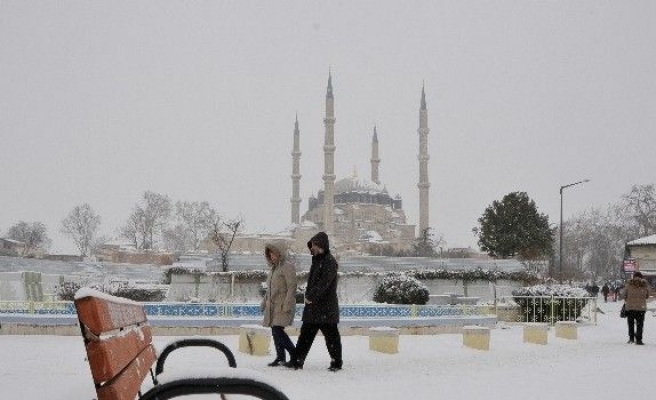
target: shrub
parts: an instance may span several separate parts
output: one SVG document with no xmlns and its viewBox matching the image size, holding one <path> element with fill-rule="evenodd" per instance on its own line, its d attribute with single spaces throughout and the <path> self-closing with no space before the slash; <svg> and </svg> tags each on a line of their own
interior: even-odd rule
<svg viewBox="0 0 656 400">
<path fill-rule="evenodd" d="M 377 287 L 374 294 L 373 300 L 378 303 L 399 304 L 418 304 L 422 305 L 427 303 L 429 299 L 429 292 L 425 285 L 416 279 L 405 275 L 398 275 L 385 277 Z"/>
<path fill-rule="evenodd" d="M 581 314 L 582 310 L 588 302 L 590 296 L 587 291 L 581 288 L 577 288 L 564 285 L 556 285 L 552 286 L 536 285 L 538 286 L 524 287 L 511 291 L 515 301 L 520 307 L 521 320 L 529 322 L 545 322 L 554 323 L 557 321 L 575 321 Z"/>
<path fill-rule="evenodd" d="M 57 295 L 59 300 L 66 301 L 73 301 L 75 294 L 80 288 L 80 284 L 73 282 L 65 282 L 57 288 Z"/>
<path fill-rule="evenodd" d="M 141 288 L 122 286 L 112 290 L 111 290 L 109 294 L 120 297 L 126 298 L 134 301 L 145 302 L 160 302 L 166 299 L 166 289 L 156 288 Z"/>
<path fill-rule="evenodd" d="M 105 288 L 95 287 L 93 288 L 108 294 L 129 299 L 134 301 L 145 302 L 160 302 L 166 299 L 166 288 L 141 288 L 126 286 L 120 286 L 113 288 Z M 63 301 L 73 301 L 76 292 L 80 289 L 81 285 L 75 282 L 64 282 L 57 290 L 58 298 Z"/>
</svg>

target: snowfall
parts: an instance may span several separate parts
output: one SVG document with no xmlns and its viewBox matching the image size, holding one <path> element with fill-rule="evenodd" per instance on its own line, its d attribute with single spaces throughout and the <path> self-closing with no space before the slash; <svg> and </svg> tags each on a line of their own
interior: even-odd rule
<svg viewBox="0 0 656 400">
<path fill-rule="evenodd" d="M 489 351 L 475 350 L 463 346 L 461 334 L 450 334 L 418 336 L 401 335 L 398 354 L 375 353 L 368 349 L 368 338 L 361 336 L 343 336 L 344 370 L 335 373 L 328 371 L 329 358 L 322 338 L 318 336 L 302 370 L 266 367 L 274 356 L 258 357 L 237 352 L 238 336 L 216 336 L 233 350 L 239 367 L 254 370 L 279 388 L 291 399 L 331 400 L 340 399 L 490 399 L 508 400 L 518 399 L 606 399 L 651 398 L 656 388 L 656 318 L 652 312 L 646 312 L 644 346 L 627 344 L 626 320 L 619 318 L 620 302 L 605 303 L 601 300 L 597 323 L 579 325 L 577 340 L 557 338 L 553 329 L 549 330 L 548 345 L 523 343 L 522 324 L 499 323 L 491 332 Z M 0 336 L 0 399 L 96 399 L 81 337 L 71 336 Z M 198 367 L 224 369 L 228 363 L 215 351 L 188 348 L 175 352 L 167 361 L 167 369 L 183 372 Z M 156 347 L 161 348 L 175 338 L 155 336 Z M 204 399 L 218 397 L 205 395 L 185 398 Z"/>
</svg>

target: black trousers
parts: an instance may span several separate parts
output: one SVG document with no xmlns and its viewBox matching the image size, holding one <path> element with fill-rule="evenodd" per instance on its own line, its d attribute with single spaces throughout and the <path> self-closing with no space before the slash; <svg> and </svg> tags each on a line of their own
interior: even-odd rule
<svg viewBox="0 0 656 400">
<path fill-rule="evenodd" d="M 643 334 L 643 328 L 645 316 L 646 311 L 629 310 L 626 312 L 627 318 L 629 339 L 633 341 L 642 342 Z"/>
<path fill-rule="evenodd" d="M 297 343 L 296 348 L 296 355 L 298 360 L 304 362 L 318 332 L 321 331 L 325 339 L 327 349 L 333 362 L 340 366 L 342 365 L 342 352 L 341 337 L 338 329 L 337 324 L 319 324 L 303 323 Z"/>
<path fill-rule="evenodd" d="M 273 340 L 276 352 L 276 359 L 283 361 L 287 360 L 285 350 L 290 354 L 290 360 L 295 359 L 295 349 L 294 345 L 282 326 L 271 326 L 272 332 Z"/>
</svg>

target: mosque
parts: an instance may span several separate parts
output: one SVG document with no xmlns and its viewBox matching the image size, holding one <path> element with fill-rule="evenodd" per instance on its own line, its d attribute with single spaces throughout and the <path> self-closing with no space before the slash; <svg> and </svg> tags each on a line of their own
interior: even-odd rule
<svg viewBox="0 0 656 400">
<path fill-rule="evenodd" d="M 233 249 L 243 252 L 259 252 L 267 240 L 282 238 L 289 240 L 292 249 L 297 252 L 306 252 L 306 241 L 319 231 L 326 231 L 331 239 L 331 247 L 343 254 L 379 254 L 380 247 L 387 246 L 395 250 L 410 250 L 426 229 L 430 227 L 429 220 L 428 139 L 429 129 L 424 87 L 422 87 L 418 129 L 419 143 L 419 177 L 417 187 L 419 191 L 419 230 L 415 224 L 408 223 L 400 195 L 391 196 L 379 176 L 379 166 L 380 162 L 377 132 L 375 126 L 371 144 L 371 179 L 360 179 L 355 171 L 352 176 L 337 180 L 335 173 L 335 114 L 332 75 L 329 73 L 325 105 L 324 161 L 323 188 L 309 198 L 307 211 L 301 216 L 300 209 L 300 160 L 301 156 L 299 123 L 296 118 L 293 138 L 291 216 L 290 224 L 284 232 L 274 235 L 241 235 L 234 240 Z"/>
</svg>

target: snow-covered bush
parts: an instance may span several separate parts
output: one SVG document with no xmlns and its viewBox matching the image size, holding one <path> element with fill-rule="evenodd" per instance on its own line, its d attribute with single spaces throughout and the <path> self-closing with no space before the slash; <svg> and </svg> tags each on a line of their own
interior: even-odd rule
<svg viewBox="0 0 656 400">
<path fill-rule="evenodd" d="M 110 289 L 109 294 L 116 296 L 121 297 L 140 302 L 161 302 L 166 299 L 167 290 L 165 288 L 147 287 L 141 287 L 121 286 L 121 287 Z"/>
<path fill-rule="evenodd" d="M 547 296 L 570 297 L 588 297 L 590 296 L 586 290 L 582 288 L 573 287 L 565 285 L 553 285 L 551 286 L 539 285 L 519 288 L 512 291 L 512 296 Z"/>
<path fill-rule="evenodd" d="M 427 303 L 429 299 L 429 292 L 426 286 L 417 279 L 403 275 L 385 277 L 377 287 L 374 294 L 373 299 L 375 302 L 393 304 L 418 304 L 422 305 Z"/>
<path fill-rule="evenodd" d="M 134 287 L 130 286 L 104 287 L 93 286 L 92 288 L 114 296 L 126 298 L 134 301 L 147 302 L 161 302 L 166 299 L 166 288 L 160 287 Z M 76 292 L 80 289 L 81 285 L 75 282 L 64 282 L 61 286 L 57 288 L 57 294 L 59 299 L 65 301 L 73 301 Z"/>
<path fill-rule="evenodd" d="M 555 285 L 551 286 L 539 285 L 520 288 L 512 291 L 514 301 L 520 306 L 521 320 L 529 322 L 548 322 L 553 323 L 556 321 L 575 321 L 581 314 L 582 310 L 591 297 L 585 289 L 563 285 Z"/>
<path fill-rule="evenodd" d="M 76 282 L 65 282 L 56 289 L 58 299 L 64 301 L 73 301 L 76 292 L 80 289 L 81 285 Z"/>
</svg>

